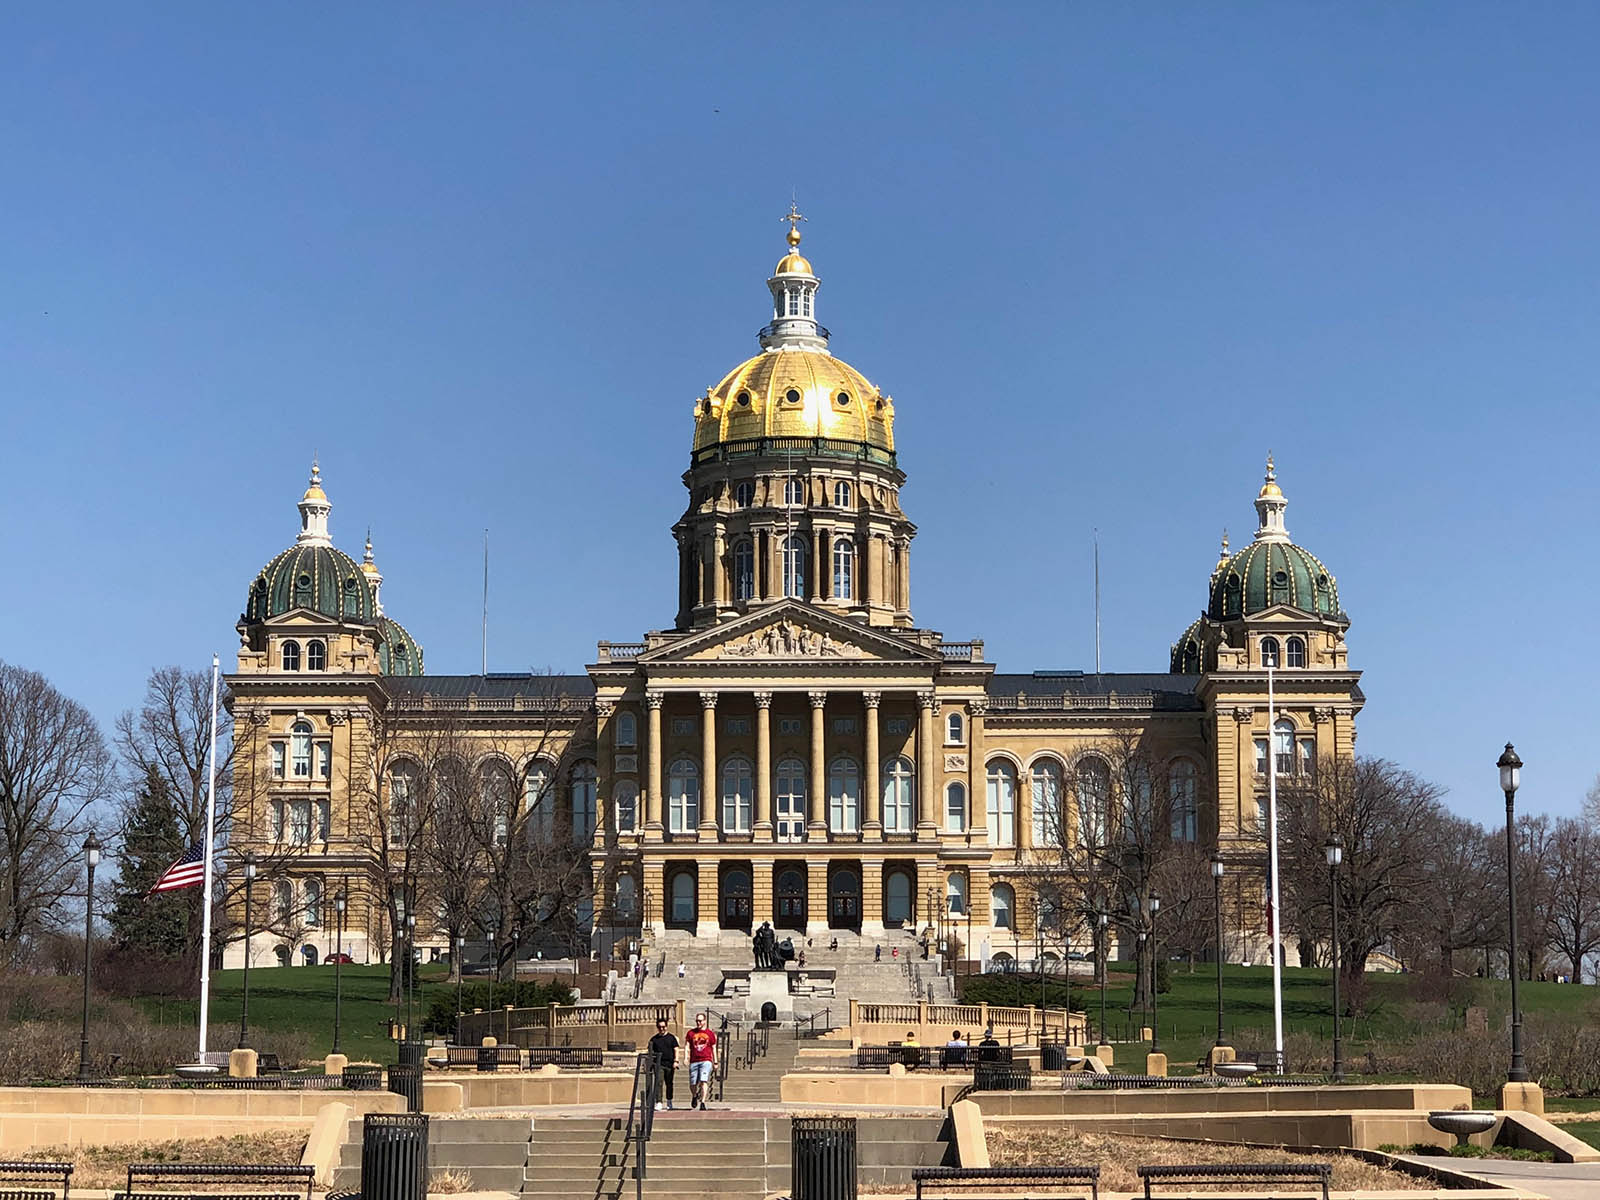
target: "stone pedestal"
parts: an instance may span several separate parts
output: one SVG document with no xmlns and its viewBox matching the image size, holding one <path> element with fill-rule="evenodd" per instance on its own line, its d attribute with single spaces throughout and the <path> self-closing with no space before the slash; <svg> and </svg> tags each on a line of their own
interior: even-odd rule
<svg viewBox="0 0 1600 1200">
<path fill-rule="evenodd" d="M 1236 1050 L 1230 1046 L 1212 1046 L 1207 1053 L 1206 1062 L 1208 1069 L 1214 1072 L 1216 1065 L 1224 1063 L 1236 1062 Z"/>
<path fill-rule="evenodd" d="M 258 1054 L 254 1049 L 246 1048 L 233 1049 L 229 1054 L 229 1061 L 228 1072 L 231 1078 L 255 1078 L 257 1074 Z"/>
<path fill-rule="evenodd" d="M 1151 1027 L 1143 1026 L 1140 1031 L 1139 1041 L 1149 1042 L 1153 1040 L 1153 1031 Z"/>
<path fill-rule="evenodd" d="M 1107 1044 L 1101 1044 L 1094 1047 L 1091 1052 L 1093 1056 L 1099 1059 L 1107 1067 L 1114 1065 L 1115 1057 L 1114 1048 Z"/>
<path fill-rule="evenodd" d="M 749 976 L 749 993 L 747 1001 L 747 1013 L 753 1019 L 759 1019 L 765 1005 L 769 1003 L 774 1005 L 777 1018 L 781 1020 L 792 1020 L 794 1015 L 793 1005 L 789 990 L 789 976 L 787 971 L 752 971 Z"/>
<path fill-rule="evenodd" d="M 1508 1082 L 1502 1086 L 1500 1108 L 1509 1111 L 1520 1111 L 1543 1116 L 1545 1109 L 1542 1089 L 1538 1084 L 1530 1082 Z"/>
<path fill-rule="evenodd" d="M 348 1057 L 340 1053 L 331 1053 L 325 1057 L 325 1074 L 329 1076 L 342 1076 L 348 1064 Z"/>
<path fill-rule="evenodd" d="M 1168 1058 L 1164 1053 L 1151 1053 L 1146 1055 L 1146 1074 L 1150 1076 L 1165 1077 L 1168 1072 Z"/>
</svg>

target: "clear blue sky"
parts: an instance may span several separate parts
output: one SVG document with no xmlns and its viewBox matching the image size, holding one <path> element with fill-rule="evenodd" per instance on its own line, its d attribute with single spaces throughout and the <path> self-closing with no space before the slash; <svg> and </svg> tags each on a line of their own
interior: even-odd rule
<svg viewBox="0 0 1600 1200">
<path fill-rule="evenodd" d="M 1093 666 L 1091 530 L 1102 537 L 1106 669 L 1165 670 L 1169 645 L 1201 608 L 1221 528 L 1247 538 L 1265 451 L 1276 451 L 1292 534 L 1336 572 L 1367 694 L 1359 750 L 1397 759 L 1444 786 L 1461 812 L 1496 817 L 1495 758 L 1509 737 L 1527 760 L 1523 805 L 1572 812 L 1595 773 L 1592 602 L 1599 590 L 1594 349 L 1600 265 L 1595 6 L 1451 3 L 1424 4 L 652 5 L 632 4 L 12 5 L 0 19 L 0 373 L 5 453 L 0 658 L 37 668 L 106 721 L 137 700 L 150 667 L 230 658 L 248 581 L 292 536 L 311 452 L 321 452 L 338 543 L 356 555 L 371 522 L 390 609 L 423 643 L 433 673 L 477 670 L 481 530 L 492 528 L 491 669 L 581 669 L 600 638 L 628 640 L 673 620 L 676 569 L 669 528 L 682 509 L 692 398 L 754 349 L 791 192 L 798 195 L 835 350 L 896 398 L 918 620 L 957 638 L 982 636 L 1003 671 Z"/>
</svg>

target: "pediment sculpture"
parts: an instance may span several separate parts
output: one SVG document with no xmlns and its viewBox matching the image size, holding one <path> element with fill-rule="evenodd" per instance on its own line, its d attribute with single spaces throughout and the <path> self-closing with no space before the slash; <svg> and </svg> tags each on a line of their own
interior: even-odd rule
<svg viewBox="0 0 1600 1200">
<path fill-rule="evenodd" d="M 718 646 L 714 651 L 719 658 L 735 658 L 860 657 L 864 654 L 858 647 L 834 640 L 829 632 L 812 630 L 785 619 Z"/>
</svg>

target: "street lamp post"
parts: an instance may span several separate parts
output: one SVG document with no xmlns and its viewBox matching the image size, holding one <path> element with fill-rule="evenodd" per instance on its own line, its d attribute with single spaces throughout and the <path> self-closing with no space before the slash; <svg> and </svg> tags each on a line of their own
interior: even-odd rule
<svg viewBox="0 0 1600 1200">
<path fill-rule="evenodd" d="M 494 1010 L 494 995 L 496 978 L 498 970 L 498 963 L 495 942 L 495 930 L 491 927 L 487 932 L 487 936 L 489 948 L 489 961 L 488 965 L 489 981 L 488 1010 L 491 1015 Z"/>
<path fill-rule="evenodd" d="M 1043 1022 L 1046 1005 L 1046 987 L 1045 964 L 1043 958 L 1043 938 L 1042 907 L 1039 898 L 1035 896 L 1034 907 L 1036 942 L 1036 969 L 1039 975 L 1040 987 L 1041 1036 L 1044 1028 Z M 1070 986 L 1069 989 L 1069 1008 L 1070 1006 Z"/>
<path fill-rule="evenodd" d="M 335 971 L 335 1005 L 332 1053 L 340 1053 L 340 1044 L 342 1009 L 342 964 L 344 956 L 342 949 L 342 936 L 348 901 L 346 888 L 342 880 L 341 887 L 335 897 L 334 904 L 336 915 L 336 951 L 334 959 Z"/>
<path fill-rule="evenodd" d="M 1136 935 L 1136 981 L 1139 972 L 1148 970 L 1146 963 L 1146 952 L 1149 933 L 1141 928 Z M 1140 1009 L 1141 1027 L 1148 1018 L 1148 1004 L 1149 982 L 1147 974 L 1146 978 L 1147 990 L 1146 995 L 1140 998 Z"/>
<path fill-rule="evenodd" d="M 1344 1082 L 1345 1076 L 1342 1056 L 1339 987 L 1339 946 L 1337 870 L 1342 861 L 1343 842 L 1339 834 L 1332 832 L 1325 843 L 1325 855 L 1330 875 L 1332 990 L 1333 1012 L 1332 1023 L 1333 1045 L 1332 1079 L 1336 1083 Z"/>
<path fill-rule="evenodd" d="M 1151 1047 L 1152 1053 L 1159 1053 L 1159 1003 L 1157 973 L 1157 960 L 1159 956 L 1156 924 L 1161 902 L 1158 894 L 1152 892 L 1149 903 L 1151 926 L 1150 946 L 1151 950 L 1151 966 L 1150 991 L 1152 1011 L 1152 1036 Z"/>
<path fill-rule="evenodd" d="M 1530 1077 L 1524 1061 L 1521 1015 L 1518 982 L 1517 913 L 1514 849 L 1514 808 L 1515 794 L 1519 786 L 1522 762 L 1516 753 L 1512 744 L 1508 742 L 1497 763 L 1506 803 L 1506 848 L 1508 887 L 1509 951 L 1509 972 L 1511 989 L 1512 1029 L 1511 1061 L 1508 1076 L 1509 1082 L 1527 1082 Z"/>
<path fill-rule="evenodd" d="M 94 871 L 100 859 L 102 847 L 92 830 L 82 846 L 87 870 L 82 1021 L 78 1078 L 83 1081 L 90 1078 L 88 1022 L 92 969 L 93 896 Z"/>
<path fill-rule="evenodd" d="M 408 913 L 405 920 L 407 928 L 405 974 L 404 979 L 406 998 L 406 1041 L 416 1041 L 414 1022 L 413 1001 L 416 971 L 415 938 L 416 919 L 414 913 Z"/>
<path fill-rule="evenodd" d="M 460 1043 L 460 1029 L 463 1010 L 464 953 L 466 941 L 464 933 L 458 933 L 455 940 L 455 957 L 457 980 L 457 1042 Z"/>
<path fill-rule="evenodd" d="M 1095 913 L 1097 955 L 1099 972 L 1100 1007 L 1099 1032 L 1102 1043 L 1109 1044 L 1106 1028 L 1106 984 L 1108 947 L 1106 943 L 1109 915 L 1102 910 Z"/>
<path fill-rule="evenodd" d="M 241 1016 L 240 1030 L 237 1044 L 240 1049 L 247 1047 L 248 1031 L 248 973 L 250 962 L 251 936 L 252 932 L 251 911 L 253 884 L 257 871 L 256 859 L 253 853 L 247 851 L 243 857 L 244 899 L 244 936 L 243 940 L 244 958 L 242 981 Z"/>
<path fill-rule="evenodd" d="M 1223 926 L 1221 902 L 1221 885 L 1225 872 L 1225 866 L 1219 852 L 1211 858 L 1210 871 L 1213 880 L 1216 933 L 1216 985 L 1217 1007 L 1217 1035 L 1215 1045 L 1221 1047 L 1226 1045 L 1224 1030 L 1223 970 L 1224 949 L 1223 944 Z"/>
</svg>

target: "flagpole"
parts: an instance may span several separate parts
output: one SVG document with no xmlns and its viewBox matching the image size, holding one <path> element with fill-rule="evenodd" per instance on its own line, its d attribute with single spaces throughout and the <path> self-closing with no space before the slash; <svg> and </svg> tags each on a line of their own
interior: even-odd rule
<svg viewBox="0 0 1600 1200">
<path fill-rule="evenodd" d="M 206 1062 L 210 970 L 211 918 L 213 879 L 213 851 L 216 785 L 216 758 L 219 659 L 214 653 L 212 669 L 210 744 L 202 907 L 202 945 L 198 1047 L 197 1063 Z"/>
<path fill-rule="evenodd" d="M 1278 842 L 1276 745 L 1274 675 L 1273 666 L 1269 664 L 1267 670 L 1268 714 L 1268 800 L 1271 946 L 1272 959 L 1275 1044 L 1278 1073 L 1283 1072 L 1283 1026 L 1279 868 L 1279 846 Z"/>
</svg>

